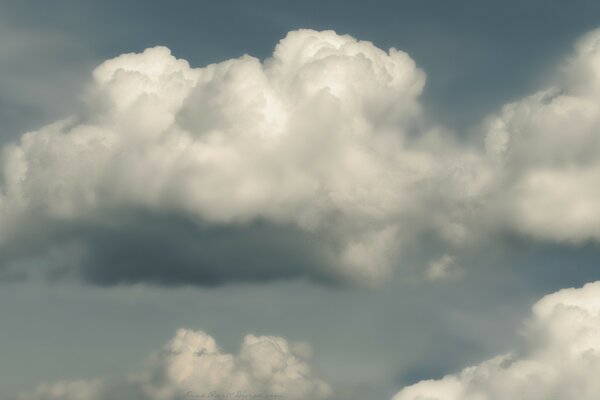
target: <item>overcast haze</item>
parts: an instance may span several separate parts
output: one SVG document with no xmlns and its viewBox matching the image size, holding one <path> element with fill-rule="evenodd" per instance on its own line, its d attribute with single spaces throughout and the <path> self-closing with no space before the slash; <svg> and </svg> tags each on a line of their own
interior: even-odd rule
<svg viewBox="0 0 600 400">
<path fill-rule="evenodd" d="M 427 399 L 596 399 L 600 391 L 595 379 L 600 369 L 599 271 L 600 247 L 600 5 L 591 1 L 419 1 L 342 2 L 240 1 L 205 2 L 113 1 L 0 1 L 0 274 L 0 398 L 26 400 L 161 400 L 235 392 L 300 400 Z"/>
</svg>

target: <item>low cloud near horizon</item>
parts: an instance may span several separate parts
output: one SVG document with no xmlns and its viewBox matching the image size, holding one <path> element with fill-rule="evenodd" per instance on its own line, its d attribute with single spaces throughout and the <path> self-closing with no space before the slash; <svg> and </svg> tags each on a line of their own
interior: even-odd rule
<svg viewBox="0 0 600 400">
<path fill-rule="evenodd" d="M 335 284 L 374 285 L 385 281 L 395 269 L 402 268 L 409 250 L 435 245 L 442 250 L 429 261 L 451 260 L 466 247 L 507 232 L 542 241 L 574 244 L 600 239 L 600 137 L 600 31 L 593 31 L 578 41 L 554 86 L 507 105 L 482 123 L 479 138 L 458 136 L 428 120 L 419 101 L 426 75 L 406 53 L 395 49 L 384 51 L 367 42 L 329 31 L 292 30 L 276 47 L 271 57 L 263 61 L 247 55 L 197 69 L 172 55 L 167 47 L 156 47 L 110 59 L 96 68 L 86 100 L 86 112 L 27 133 L 4 149 L 0 203 L 0 278 L 17 279 L 39 276 L 52 279 L 79 279 L 96 284 L 134 283 L 215 285 L 229 282 L 300 278 Z M 444 267 L 435 276 L 446 276 Z"/>
<path fill-rule="evenodd" d="M 311 368 L 306 361 L 311 355 L 311 348 L 305 343 L 288 343 L 285 339 L 277 337 L 246 335 L 238 355 L 225 352 L 219 348 L 215 340 L 204 332 L 180 329 L 164 348 L 149 358 L 140 372 L 118 380 L 90 380 L 66 381 L 41 385 L 31 393 L 22 394 L 18 400 L 112 400 L 116 399 L 141 400 L 175 400 L 209 398 L 258 398 L 271 399 L 282 398 L 299 400 L 310 399 L 331 399 L 331 388 L 323 381 L 313 376 Z"/>
<path fill-rule="evenodd" d="M 318 399 L 329 400 L 354 398 L 351 391 L 329 385 L 309 364 L 312 354 L 310 345 L 306 343 L 290 343 L 279 337 L 246 335 L 238 354 L 230 354 L 220 349 L 214 339 L 204 332 L 180 329 L 164 348 L 149 358 L 136 373 L 111 379 L 94 379 L 40 384 L 34 391 L 21 394 L 18 400 L 107 400 L 126 397 L 131 400 L 165 400 L 210 397 L 210 393 L 219 394 L 235 393 L 260 396 L 255 398 Z M 600 282 L 592 282 L 580 288 L 564 289 L 541 298 L 532 308 L 532 314 L 525 324 L 523 342 L 515 351 L 497 356 L 489 360 L 438 380 L 424 380 L 401 390 L 392 400 L 490 400 L 494 399 L 537 400 L 571 399 L 594 400 L 600 390 L 597 378 L 600 371 Z"/>
<path fill-rule="evenodd" d="M 526 325 L 525 334 L 525 344 L 521 350 L 497 356 L 480 364 L 466 368 L 457 374 L 448 375 L 438 380 L 424 380 L 403 389 L 392 400 L 485 400 L 500 399 L 523 400 L 561 400 L 566 399 L 595 400 L 600 392 L 600 384 L 597 378 L 600 373 L 600 282 L 594 282 L 579 288 L 564 289 L 543 298 L 534 305 L 532 316 Z"/>
</svg>

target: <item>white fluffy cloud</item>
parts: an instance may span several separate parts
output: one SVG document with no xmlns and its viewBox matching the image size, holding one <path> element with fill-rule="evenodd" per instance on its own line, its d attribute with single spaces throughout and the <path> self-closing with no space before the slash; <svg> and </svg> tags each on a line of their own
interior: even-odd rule
<svg viewBox="0 0 600 400">
<path fill-rule="evenodd" d="M 155 47 L 138 54 L 126 54 L 101 64 L 95 71 L 87 115 L 53 124 L 22 136 L 21 141 L 5 150 L 3 195 L 0 200 L 0 241 L 14 242 L 50 225 L 62 233 L 72 228 L 109 226 L 118 231 L 123 215 L 132 210 L 156 215 L 173 215 L 217 227 L 248 224 L 258 221 L 287 226 L 315 236 L 326 246 L 328 274 L 357 282 L 379 281 L 389 275 L 393 256 L 403 239 L 431 226 L 446 225 L 443 207 L 436 211 L 437 193 L 464 158 L 450 141 L 435 133 L 408 135 L 420 111 L 417 100 L 426 78 L 407 54 L 391 48 L 387 53 L 371 44 L 333 33 L 302 30 L 289 33 L 276 47 L 272 57 L 262 62 L 250 55 L 201 68 L 191 68 L 186 61 L 174 57 L 166 47 Z M 96 245 L 79 233 L 72 235 L 89 247 Z"/>
<path fill-rule="evenodd" d="M 139 373 L 118 380 L 108 381 L 99 380 L 79 381 L 68 381 L 51 384 L 42 384 L 33 392 L 21 395 L 20 400 L 112 400 L 117 399 L 140 400 L 173 400 L 215 398 L 288 399 L 296 400 L 312 399 L 316 400 L 330 398 L 332 391 L 328 384 L 315 377 L 307 361 L 312 349 L 305 343 L 289 343 L 280 337 L 246 335 L 238 355 L 230 354 L 221 350 L 212 337 L 203 332 L 180 329 L 174 338 L 167 343 L 162 350 L 150 358 Z"/>
<path fill-rule="evenodd" d="M 421 120 L 419 99 L 426 77 L 406 53 L 393 49 L 383 51 L 372 44 L 328 31 L 301 30 L 288 33 L 266 61 L 246 56 L 195 69 L 163 47 L 150 48 L 139 54 L 125 54 L 103 63 L 95 70 L 86 113 L 29 133 L 4 151 L 2 191 L 0 197 L 0 257 L 6 273 L 18 276 L 23 264 L 49 264 L 49 253 L 76 255 L 53 270 L 52 275 L 75 275 L 104 283 L 131 281 L 210 284 L 235 280 L 280 278 L 294 276 L 372 284 L 386 279 L 396 264 L 403 264 L 404 249 L 427 246 L 432 237 L 441 252 L 431 257 L 453 256 L 471 239 L 500 232 L 519 232 L 541 240 L 580 241 L 600 238 L 600 135 L 600 30 L 583 37 L 564 69 L 565 75 L 556 86 L 504 107 L 500 113 L 489 118 L 484 127 L 485 145 L 458 142 L 446 131 Z M 280 258 L 271 257 L 274 236 L 282 241 Z M 197 230 L 176 228 L 174 221 L 196 224 Z M 23 262 L 19 258 L 41 255 L 42 263 Z M 275 227 L 253 234 L 252 225 Z M 297 254 L 313 254 L 312 258 L 298 261 Z M 246 263 L 226 257 L 239 253 Z"/>
<path fill-rule="evenodd" d="M 600 238 L 600 119 L 600 29 L 589 33 L 577 43 L 574 55 L 568 59 L 563 68 L 563 76 L 555 86 L 504 107 L 501 113 L 490 120 L 486 146 L 496 176 L 493 186 L 496 207 L 502 220 L 512 228 L 540 239 L 578 242 Z"/>
<path fill-rule="evenodd" d="M 527 325 L 526 335 L 527 343 L 522 351 L 499 356 L 475 366 L 467 368 L 455 375 L 449 375 L 439 380 L 422 381 L 416 384 L 405 388 L 395 396 L 392 400 L 484 400 L 501 399 L 524 400 L 560 400 L 567 399 L 590 400 L 596 399 L 600 390 L 598 378 L 600 374 L 600 282 L 594 282 L 577 289 L 565 289 L 545 297 L 534 305 L 532 318 Z"/>
</svg>

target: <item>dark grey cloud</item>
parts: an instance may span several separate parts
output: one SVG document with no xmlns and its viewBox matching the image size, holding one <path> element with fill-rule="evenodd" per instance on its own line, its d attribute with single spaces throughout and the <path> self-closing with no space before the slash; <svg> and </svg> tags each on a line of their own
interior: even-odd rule
<svg viewBox="0 0 600 400">
<path fill-rule="evenodd" d="M 307 278 L 324 283 L 337 284 L 344 279 L 328 271 L 326 266 L 336 263 L 324 238 L 316 237 L 291 226 L 276 225 L 268 222 L 256 222 L 221 226 L 209 223 L 203 223 L 176 216 L 152 215 L 132 211 L 124 214 L 118 224 L 86 223 L 51 225 L 35 233 L 27 231 L 2 247 L 4 270 L 2 276 L 7 280 L 42 278 L 53 280 L 76 279 L 103 286 L 107 285 L 144 283 L 169 286 L 192 285 L 211 286 L 235 282 L 259 282 L 273 280 Z"/>
</svg>

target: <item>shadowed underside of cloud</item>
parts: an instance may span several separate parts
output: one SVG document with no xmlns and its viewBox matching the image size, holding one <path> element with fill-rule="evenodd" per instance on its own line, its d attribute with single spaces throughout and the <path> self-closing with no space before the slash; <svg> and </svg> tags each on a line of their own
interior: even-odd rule
<svg viewBox="0 0 600 400">
<path fill-rule="evenodd" d="M 161 351 L 150 357 L 138 373 L 114 381 L 95 380 L 65 381 L 52 384 L 42 384 L 34 392 L 20 395 L 19 400 L 175 400 L 211 398 L 242 398 L 271 399 L 282 398 L 299 400 L 310 399 L 331 399 L 331 387 L 315 376 L 306 360 L 310 358 L 311 348 L 305 343 L 289 343 L 280 337 L 246 335 L 238 355 L 227 353 L 218 347 L 214 339 L 203 332 L 180 329 Z"/>
<path fill-rule="evenodd" d="M 335 258 L 325 240 L 293 227 L 284 227 L 260 222 L 226 225 L 200 224 L 178 216 L 141 214 L 131 211 L 121 218 L 117 225 L 102 223 L 86 224 L 78 223 L 47 227 L 46 231 L 36 233 L 5 247 L 2 276 L 4 280 L 34 278 L 67 279 L 83 280 L 98 285 L 145 282 L 160 285 L 213 285 L 241 281 L 253 282 L 306 277 L 333 285 L 344 282 L 344 277 L 319 266 L 334 264 Z"/>
<path fill-rule="evenodd" d="M 211 285 L 229 282 L 301 277 L 332 283 L 374 284 L 385 280 L 396 265 L 403 265 L 405 249 L 430 245 L 423 237 L 433 237 L 443 251 L 433 255 L 427 276 L 444 277 L 463 247 L 477 245 L 477 239 L 511 231 L 539 240 L 578 242 L 600 238 L 600 192 L 598 188 L 600 151 L 600 31 L 590 33 L 579 42 L 556 86 L 509 105 L 482 125 L 484 144 L 457 142 L 448 132 L 422 119 L 418 100 L 426 78 L 406 53 L 393 49 L 386 52 L 371 44 L 329 31 L 291 31 L 276 47 L 271 58 L 261 61 L 248 55 L 197 69 L 171 55 L 167 48 L 155 47 L 138 54 L 125 54 L 99 65 L 87 97 L 87 112 L 23 135 L 18 143 L 4 148 L 2 189 L 0 197 L 0 258 L 4 280 L 33 275 L 80 278 L 95 283 L 142 282 Z"/>
<path fill-rule="evenodd" d="M 533 315 L 527 325 L 526 334 L 527 342 L 521 351 L 499 356 L 472 367 L 467 368 L 455 375 L 449 375 L 439 380 L 426 380 L 405 388 L 395 396 L 392 400 L 482 400 L 503 399 L 526 400 L 560 400 L 567 399 L 590 400 L 596 399 L 600 390 L 600 383 L 597 378 L 600 374 L 600 282 L 595 282 L 578 289 L 565 289 L 542 298 L 533 308 Z"/>
</svg>

